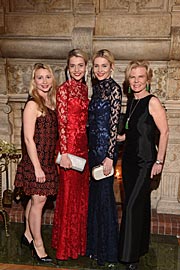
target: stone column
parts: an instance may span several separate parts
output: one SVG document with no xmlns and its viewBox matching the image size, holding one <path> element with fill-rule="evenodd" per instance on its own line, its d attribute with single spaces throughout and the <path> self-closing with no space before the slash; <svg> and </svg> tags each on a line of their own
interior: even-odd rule
<svg viewBox="0 0 180 270">
<path fill-rule="evenodd" d="M 168 72 L 167 97 L 166 106 L 168 119 L 169 129 L 170 132 L 166 160 L 163 172 L 162 178 L 159 189 L 160 189 L 160 193 L 159 200 L 157 206 L 157 212 L 161 213 L 180 214 L 180 205 L 178 201 L 178 188 L 180 184 L 180 136 L 179 138 L 180 130 L 180 120 L 179 122 L 180 116 L 180 61 L 169 61 Z"/>
</svg>

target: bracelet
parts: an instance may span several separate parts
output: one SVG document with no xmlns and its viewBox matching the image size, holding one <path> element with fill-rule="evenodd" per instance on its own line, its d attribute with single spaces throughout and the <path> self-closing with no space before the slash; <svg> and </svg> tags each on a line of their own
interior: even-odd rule
<svg viewBox="0 0 180 270">
<path fill-rule="evenodd" d="M 156 162 L 155 163 L 159 165 L 163 165 L 163 162 L 159 161 L 161 160 L 156 160 Z"/>
</svg>

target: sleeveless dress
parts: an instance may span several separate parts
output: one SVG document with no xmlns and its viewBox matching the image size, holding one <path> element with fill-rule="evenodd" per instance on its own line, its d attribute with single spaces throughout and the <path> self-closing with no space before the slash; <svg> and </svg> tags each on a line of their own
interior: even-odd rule
<svg viewBox="0 0 180 270">
<path fill-rule="evenodd" d="M 150 196 L 150 177 L 151 169 L 156 159 L 155 135 L 156 127 L 153 119 L 149 112 L 148 106 L 152 95 L 149 95 L 139 100 L 132 99 L 127 106 L 127 117 L 129 117 L 129 111 L 131 111 L 135 108 L 129 120 L 129 127 L 126 131 L 126 140 L 123 153 L 122 164 L 122 173 L 125 196 L 122 219 L 120 228 L 119 251 L 119 257 L 120 261 L 129 263 L 138 262 L 140 256 L 141 256 L 148 252 L 149 247 L 150 229 L 150 215 L 151 211 Z"/>
<path fill-rule="evenodd" d="M 87 218 L 88 204 L 89 182 L 89 172 L 88 163 L 87 161 L 83 173 L 72 169 L 65 170 L 64 168 L 59 167 L 60 171 L 60 180 L 54 215 L 52 234 L 52 247 L 56 249 L 56 258 L 60 260 L 67 260 L 68 258 L 77 259 L 79 255 L 85 255 L 87 238 Z M 88 159 L 87 130 L 86 132 L 88 109 L 88 90 L 86 84 L 72 80 L 66 82 L 59 87 L 57 91 L 57 103 L 59 130 L 59 149 L 61 153 L 69 153 Z"/>
<path fill-rule="evenodd" d="M 34 167 L 27 152 L 26 147 L 21 160 L 17 167 L 17 170 L 14 183 L 16 187 L 22 187 L 26 195 L 33 195 L 35 194 L 48 196 L 49 195 L 54 195 L 57 193 L 58 179 L 58 174 L 57 169 L 55 163 L 55 152 L 57 140 L 58 139 L 57 118 L 56 111 L 50 110 L 52 109 L 47 108 L 47 113 L 45 116 L 41 116 L 37 118 L 35 126 L 34 140 L 36 145 L 38 156 L 42 169 L 44 172 L 47 180 L 43 183 L 39 183 L 35 181 L 36 177 L 35 176 Z"/>
<path fill-rule="evenodd" d="M 116 145 L 117 127 L 121 103 L 121 87 L 111 78 L 109 78 L 98 82 L 93 88 L 93 93 L 89 108 L 89 161 L 90 170 L 91 172 L 93 167 L 99 165 L 107 157 L 111 158 L 114 162 L 114 166 L 118 155 Z M 118 236 L 118 226 L 117 211 L 113 188 L 114 176 L 112 176 L 96 182 L 91 175 L 89 199 L 88 222 L 88 232 L 87 255 L 98 260 L 98 263 L 103 265 L 106 262 L 117 262 Z"/>
</svg>

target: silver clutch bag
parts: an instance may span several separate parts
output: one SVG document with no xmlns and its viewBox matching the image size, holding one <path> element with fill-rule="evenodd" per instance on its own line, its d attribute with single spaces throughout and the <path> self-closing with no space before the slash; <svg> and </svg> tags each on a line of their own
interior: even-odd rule
<svg viewBox="0 0 180 270">
<path fill-rule="evenodd" d="M 68 154 L 68 156 L 70 159 L 72 163 L 72 169 L 82 172 L 84 169 L 86 163 L 86 159 L 83 158 L 72 154 Z M 60 152 L 59 151 L 56 159 L 56 163 L 59 164 L 60 164 L 61 156 Z"/>
<path fill-rule="evenodd" d="M 112 176 L 114 174 L 114 170 L 113 166 L 112 169 L 110 173 L 111 174 L 105 175 L 104 176 L 103 169 L 103 165 L 98 165 L 100 166 L 93 167 L 92 171 L 92 175 L 95 180 L 101 180 L 108 177 Z"/>
</svg>

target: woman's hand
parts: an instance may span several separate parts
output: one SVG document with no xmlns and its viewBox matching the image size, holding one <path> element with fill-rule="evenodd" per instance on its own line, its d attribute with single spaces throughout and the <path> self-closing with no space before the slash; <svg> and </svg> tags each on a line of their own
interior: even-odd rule
<svg viewBox="0 0 180 270">
<path fill-rule="evenodd" d="M 153 166 L 151 170 L 151 178 L 154 178 L 152 177 L 161 173 L 163 168 L 163 164 L 157 164 L 156 161 L 153 165 Z"/>
<path fill-rule="evenodd" d="M 47 180 L 46 179 L 44 171 L 43 172 L 42 168 L 35 168 L 35 170 L 36 182 L 43 183 Z"/>
<path fill-rule="evenodd" d="M 125 141 L 125 137 L 126 138 L 125 134 L 121 135 L 117 135 L 117 142 L 121 142 Z"/>
<path fill-rule="evenodd" d="M 104 175 L 109 175 L 112 169 L 113 165 L 113 160 L 107 157 L 106 157 L 102 163 L 103 163 L 103 171 Z"/>
<path fill-rule="evenodd" d="M 60 166 L 64 168 L 64 169 L 68 169 L 72 168 L 72 163 L 70 159 L 71 158 L 69 158 L 67 153 L 63 154 L 62 153 L 60 164 Z"/>
</svg>

